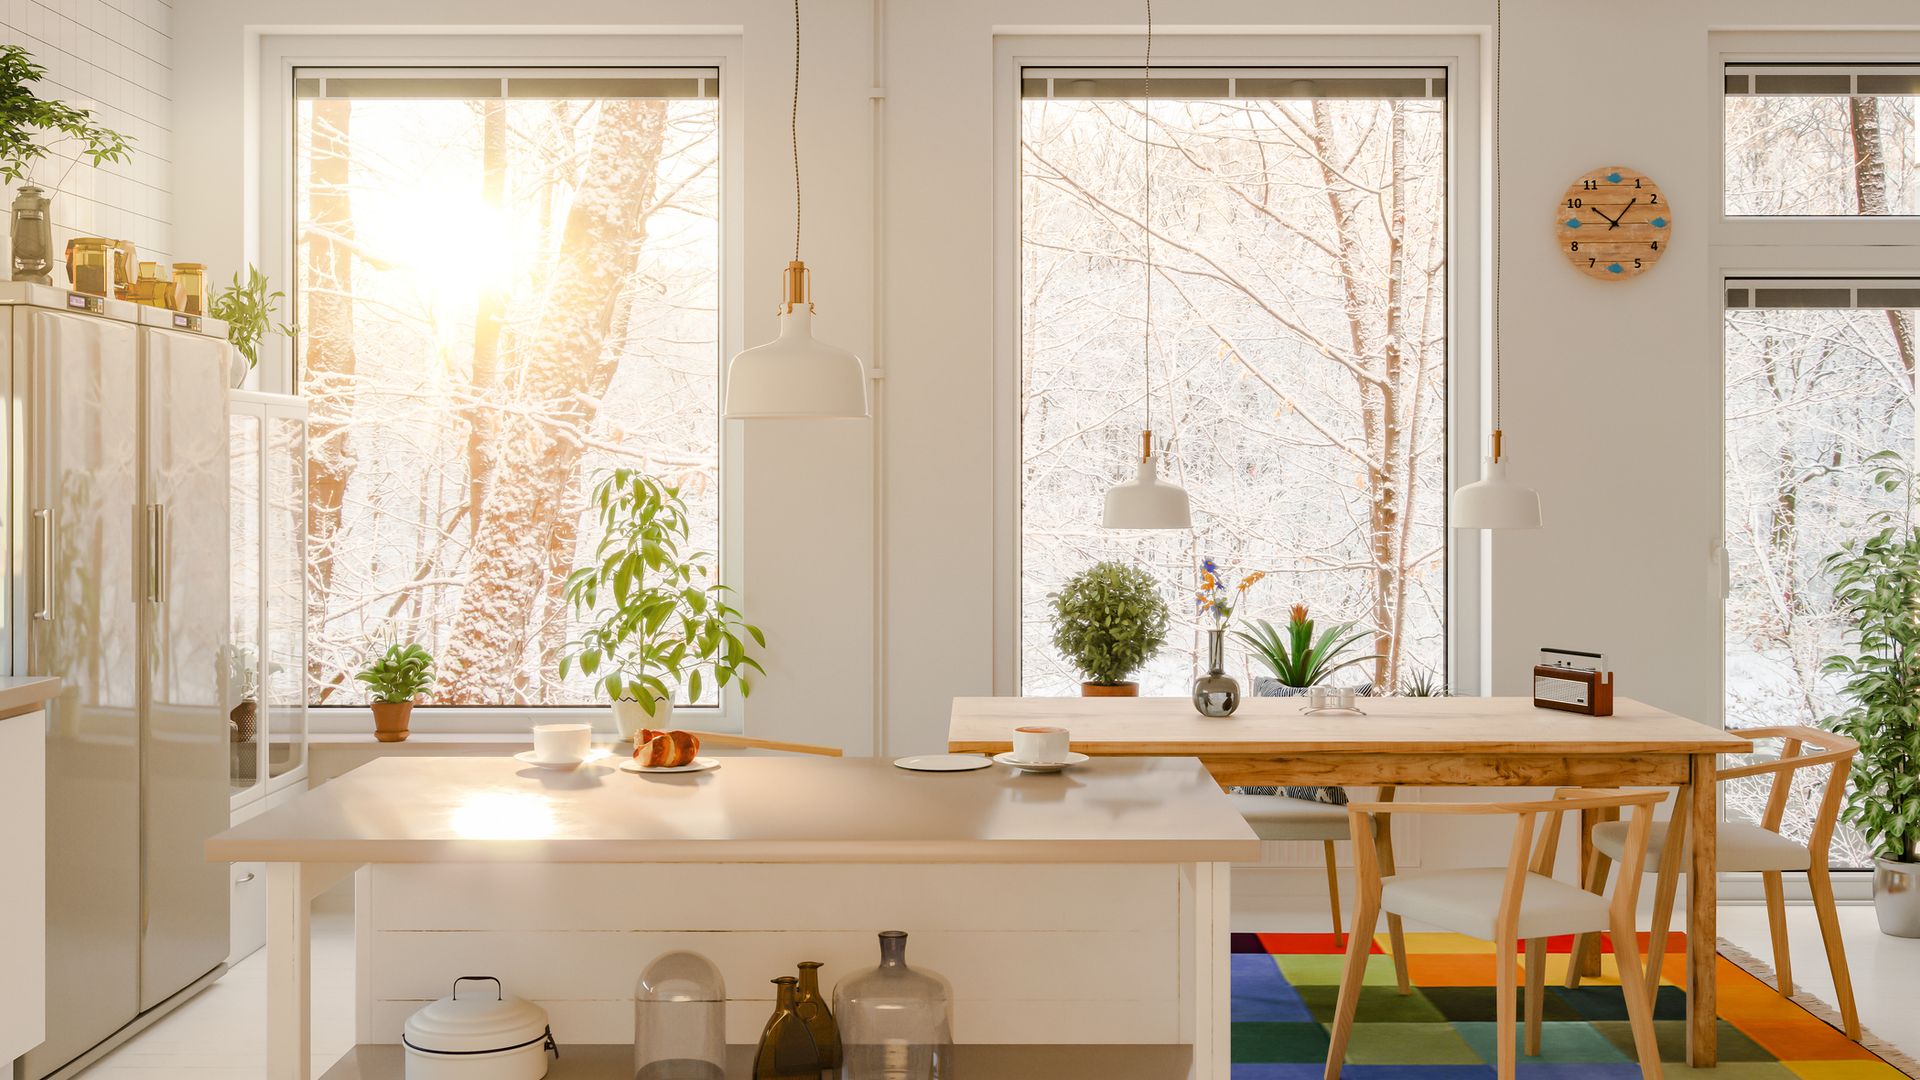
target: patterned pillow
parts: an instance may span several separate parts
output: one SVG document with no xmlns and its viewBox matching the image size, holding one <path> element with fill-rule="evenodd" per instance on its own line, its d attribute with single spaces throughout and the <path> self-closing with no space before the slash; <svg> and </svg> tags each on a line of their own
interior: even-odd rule
<svg viewBox="0 0 1920 1080">
<path fill-rule="evenodd" d="M 1335 805 L 1346 805 L 1349 800 L 1343 788 L 1320 786 L 1236 786 L 1228 789 L 1236 793 L 1264 795 L 1278 795 Z M 1264 697 L 1282 697 L 1305 696 L 1306 688 L 1286 686 L 1270 676 L 1255 676 L 1253 680 L 1254 695 Z"/>
</svg>

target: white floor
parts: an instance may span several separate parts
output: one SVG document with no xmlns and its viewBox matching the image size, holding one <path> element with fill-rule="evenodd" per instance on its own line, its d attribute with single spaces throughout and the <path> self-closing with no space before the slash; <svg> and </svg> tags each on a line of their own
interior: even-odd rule
<svg viewBox="0 0 1920 1080">
<path fill-rule="evenodd" d="M 265 952 L 257 952 L 237 965 L 216 984 L 85 1072 L 86 1080 L 249 1080 L 263 1076 Z M 1920 1055 L 1920 977 L 1920 939 L 1897 939 L 1879 933 L 1869 905 L 1849 904 L 1839 908 L 1863 1026 L 1912 1055 Z M 316 921 L 313 949 L 314 986 L 313 1049 L 316 1076 L 353 1044 L 352 994 L 354 954 L 350 913 L 323 902 Z M 1812 908 L 1796 904 L 1789 909 L 1793 971 L 1797 986 L 1831 1003 L 1832 985 Z M 1756 904 L 1724 906 L 1719 918 L 1722 937 L 1770 963 L 1771 953 L 1764 908 Z M 1234 923 L 1236 929 L 1277 931 L 1326 929 L 1323 909 L 1290 905 L 1288 910 L 1261 911 L 1236 904 Z"/>
</svg>

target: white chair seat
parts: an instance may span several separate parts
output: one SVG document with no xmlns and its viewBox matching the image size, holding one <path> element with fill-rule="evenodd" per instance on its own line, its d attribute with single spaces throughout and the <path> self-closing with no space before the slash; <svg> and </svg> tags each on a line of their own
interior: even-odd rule
<svg viewBox="0 0 1920 1080">
<path fill-rule="evenodd" d="M 1725 872 L 1802 871 L 1809 869 L 1810 860 L 1807 848 L 1774 832 L 1749 823 L 1722 821 L 1717 828 L 1716 863 L 1718 870 Z M 1594 846 L 1610 858 L 1619 860 L 1624 849 L 1629 823 L 1620 821 L 1599 823 L 1593 830 Z M 1655 822 L 1650 826 L 1646 864 L 1648 872 L 1656 870 L 1667 834 L 1667 822 Z"/>
<path fill-rule="evenodd" d="M 1351 836 L 1346 807 L 1286 796 L 1237 793 L 1228 793 L 1233 805 L 1260 839 L 1269 841 L 1344 840 Z"/>
<path fill-rule="evenodd" d="M 1495 923 L 1507 875 L 1506 867 L 1409 871 L 1382 880 L 1381 909 L 1487 941 L 1498 939 Z M 1516 936 L 1523 939 L 1607 929 L 1610 923 L 1607 898 L 1540 874 L 1528 873 L 1525 879 Z"/>
</svg>

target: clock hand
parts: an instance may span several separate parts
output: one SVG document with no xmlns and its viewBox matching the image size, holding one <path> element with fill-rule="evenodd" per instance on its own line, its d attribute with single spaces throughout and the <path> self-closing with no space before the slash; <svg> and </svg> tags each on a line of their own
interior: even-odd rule
<svg viewBox="0 0 1920 1080">
<path fill-rule="evenodd" d="M 1609 223 L 1610 227 L 1613 227 L 1614 219 L 1608 218 L 1604 212 L 1599 210 L 1597 206 L 1588 207 L 1597 215 Z"/>
<path fill-rule="evenodd" d="M 1619 213 L 1615 218 L 1611 219 L 1610 230 L 1620 227 L 1621 220 L 1625 214 L 1637 201 L 1637 197 L 1634 197 Z"/>
</svg>

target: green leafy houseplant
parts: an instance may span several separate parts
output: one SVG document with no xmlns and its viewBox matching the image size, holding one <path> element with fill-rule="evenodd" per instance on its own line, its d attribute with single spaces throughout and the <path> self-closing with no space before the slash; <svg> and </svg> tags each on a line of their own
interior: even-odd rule
<svg viewBox="0 0 1920 1080">
<path fill-rule="evenodd" d="M 1336 672 L 1350 666 L 1379 658 L 1379 653 L 1335 661 L 1341 654 L 1369 634 L 1365 631 L 1354 632 L 1355 622 L 1339 623 L 1329 627 L 1315 639 L 1315 623 L 1304 604 L 1294 604 L 1290 610 L 1290 619 L 1284 634 L 1266 620 L 1256 620 L 1252 630 L 1235 631 L 1237 637 L 1248 644 L 1283 686 L 1300 688 L 1317 685 Z"/>
<path fill-rule="evenodd" d="M 230 286 L 219 291 L 209 302 L 208 315 L 226 323 L 229 341 L 246 360 L 249 371 L 257 365 L 261 346 L 269 332 L 291 337 L 298 331 L 293 325 L 273 322 L 273 318 L 285 294 L 280 291 L 268 291 L 268 278 L 249 263 L 245 284 L 237 272 Z"/>
<path fill-rule="evenodd" d="M 431 653 L 417 643 L 393 644 L 382 654 L 368 663 L 355 677 L 369 687 L 376 727 L 376 739 L 385 742 L 403 741 L 407 738 L 411 711 L 415 698 L 429 689 L 434 681 L 434 661 Z"/>
<path fill-rule="evenodd" d="M 711 580 L 710 553 L 684 550 L 689 534 L 688 512 L 678 488 L 636 470 L 623 468 L 604 473 L 594 487 L 590 502 L 605 532 L 592 563 L 570 574 L 562 591 L 577 615 L 593 621 L 560 659 L 562 678 L 577 668 L 613 701 L 638 701 L 648 717 L 656 717 L 662 704 L 670 709 L 676 687 L 685 684 L 690 698 L 697 701 L 703 692 L 703 671 L 710 669 L 720 688 L 738 680 L 743 696 L 752 692 L 748 672 L 765 673 L 748 646 L 765 647 L 764 633 L 725 600 L 731 590 Z"/>
<path fill-rule="evenodd" d="M 1082 571 L 1051 596 L 1055 620 L 1053 645 L 1084 676 L 1083 693 L 1100 694 L 1099 687 L 1137 688 L 1124 680 L 1157 652 L 1165 640 L 1169 619 L 1167 606 L 1152 578 L 1142 570 L 1117 561 L 1104 561 Z"/>
<path fill-rule="evenodd" d="M 77 159 L 84 156 L 95 165 L 125 161 L 129 155 L 129 138 L 93 122 L 92 112 L 57 101 L 39 98 L 27 85 L 44 79 L 46 72 L 21 45 L 0 45 L 0 174 L 9 184 L 26 181 L 35 162 L 45 157 L 49 147 L 35 140 L 37 135 L 50 133 L 82 143 Z"/>
<path fill-rule="evenodd" d="M 1880 531 L 1831 555 L 1824 565 L 1833 576 L 1834 598 L 1851 620 L 1857 651 L 1827 658 L 1824 671 L 1846 677 L 1844 692 L 1854 704 L 1841 715 L 1826 719 L 1825 726 L 1860 743 L 1844 817 L 1866 835 L 1882 859 L 1904 863 L 1920 863 L 1920 536 L 1909 511 L 1877 514 Z M 1876 481 L 1890 492 L 1909 486 L 1911 477 L 1903 467 L 1889 464 L 1876 471 Z M 1898 461 L 1897 455 L 1885 452 L 1874 457 Z"/>
</svg>

